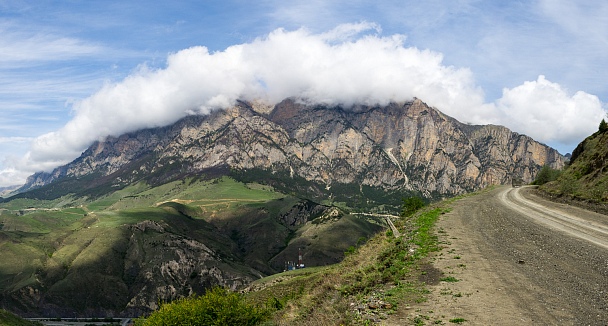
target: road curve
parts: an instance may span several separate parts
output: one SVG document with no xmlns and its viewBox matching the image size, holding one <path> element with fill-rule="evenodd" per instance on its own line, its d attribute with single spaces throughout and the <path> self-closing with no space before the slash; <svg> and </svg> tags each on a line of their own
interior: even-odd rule
<svg viewBox="0 0 608 326">
<path fill-rule="evenodd" d="M 578 214 L 548 207 L 528 199 L 521 195 L 521 190 L 525 188 L 507 188 L 499 194 L 502 203 L 509 208 L 516 211 L 541 224 L 587 241 L 604 248 L 608 250 L 608 219 L 604 219 L 603 224 L 600 218 L 592 218 L 593 215 L 600 215 L 578 209 Z"/>
<path fill-rule="evenodd" d="M 608 251 L 607 244 L 608 216 L 586 211 L 572 206 L 548 201 L 535 194 L 535 190 L 529 187 L 514 189 L 505 185 L 463 198 L 450 204 L 451 211 L 441 216 L 437 226 L 437 234 L 442 250 L 430 259 L 421 280 L 433 285 L 427 301 L 410 309 L 403 310 L 386 325 L 401 325 L 428 319 L 428 325 L 435 323 L 446 324 L 451 320 L 466 320 L 466 325 L 608 325 Z M 448 282 L 441 280 L 448 275 L 458 282 Z"/>
</svg>

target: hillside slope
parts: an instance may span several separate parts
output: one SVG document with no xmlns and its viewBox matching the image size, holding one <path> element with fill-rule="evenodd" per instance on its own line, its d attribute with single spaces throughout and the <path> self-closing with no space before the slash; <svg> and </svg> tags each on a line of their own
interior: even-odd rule
<svg viewBox="0 0 608 326">
<path fill-rule="evenodd" d="M 540 190 L 549 195 L 555 198 L 559 198 L 563 200 L 573 200 L 589 208 L 597 210 L 604 213 L 608 213 L 608 168 L 608 130 L 602 130 L 591 135 L 581 142 L 573 152 L 570 163 L 559 176 L 556 181 L 551 182 L 541 186 Z"/>
<path fill-rule="evenodd" d="M 75 317 L 137 316 L 157 308 L 159 302 L 170 301 L 193 294 L 200 294 L 212 286 L 222 286 L 235 290 L 263 276 L 282 271 L 287 261 L 296 261 L 300 249 L 308 266 L 323 266 L 341 261 L 347 248 L 385 228 L 381 219 L 351 215 L 341 209 L 280 193 L 268 187 L 257 184 L 244 184 L 225 178 L 205 180 L 186 179 L 154 187 L 140 183 L 93 200 L 70 196 L 48 201 L 18 198 L 0 205 L 0 306 L 24 316 Z"/>
</svg>

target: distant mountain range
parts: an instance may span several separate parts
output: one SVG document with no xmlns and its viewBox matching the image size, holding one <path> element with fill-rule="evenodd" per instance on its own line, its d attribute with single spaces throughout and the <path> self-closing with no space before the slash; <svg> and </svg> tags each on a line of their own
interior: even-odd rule
<svg viewBox="0 0 608 326">
<path fill-rule="evenodd" d="M 370 200 L 377 192 L 415 193 L 427 198 L 440 198 L 476 190 L 492 184 L 509 183 L 515 177 L 529 183 L 544 164 L 558 169 L 563 167 L 566 159 L 555 150 L 528 137 L 511 131 L 501 126 L 463 124 L 416 99 L 410 102 L 375 106 L 357 105 L 352 107 L 312 105 L 290 97 L 274 106 L 241 101 L 231 108 L 217 111 L 205 116 L 189 116 L 170 126 L 136 131 L 93 144 L 76 160 L 49 173 L 38 173 L 30 177 L 19 192 L 31 191 L 29 196 L 51 198 L 69 193 L 98 194 L 117 189 L 141 180 L 156 184 L 200 174 L 230 174 L 271 184 L 279 188 L 306 193 L 313 198 L 331 197 L 353 202 Z"/>
</svg>

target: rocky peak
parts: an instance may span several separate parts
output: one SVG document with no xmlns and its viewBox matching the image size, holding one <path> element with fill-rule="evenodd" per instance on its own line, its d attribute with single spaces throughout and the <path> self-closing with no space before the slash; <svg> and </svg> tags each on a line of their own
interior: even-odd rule
<svg viewBox="0 0 608 326">
<path fill-rule="evenodd" d="M 162 176 L 166 179 L 224 166 L 243 171 L 255 169 L 284 174 L 321 185 L 329 191 L 334 185 L 351 184 L 357 187 L 366 186 L 389 190 L 417 191 L 428 197 L 449 196 L 482 188 L 490 184 L 508 184 L 514 176 L 530 182 L 541 166 L 547 164 L 555 168 L 561 168 L 565 160 L 558 152 L 524 135 L 520 135 L 500 126 L 473 126 L 463 124 L 416 99 L 410 102 L 371 106 L 359 105 L 353 107 L 312 105 L 291 97 L 275 105 L 271 111 L 261 102 L 239 102 L 232 108 L 214 112 L 207 116 L 189 116 L 168 127 L 149 129 L 114 137 L 108 137 L 105 141 L 94 144 L 75 161 L 48 174 L 38 174 L 30 180 L 30 187 L 43 185 L 63 177 L 87 175 L 94 173 L 109 176 L 119 173 L 121 182 L 132 182 L 150 175 Z"/>
</svg>

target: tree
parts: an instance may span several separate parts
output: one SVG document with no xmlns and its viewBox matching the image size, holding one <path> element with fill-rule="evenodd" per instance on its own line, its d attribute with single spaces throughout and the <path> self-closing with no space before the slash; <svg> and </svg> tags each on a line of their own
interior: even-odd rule
<svg viewBox="0 0 608 326">
<path fill-rule="evenodd" d="M 604 120 L 606 119 L 602 119 L 602 120 L 599 125 L 599 129 L 598 127 L 600 133 L 602 133 L 608 130 L 608 123 Z"/>
</svg>

